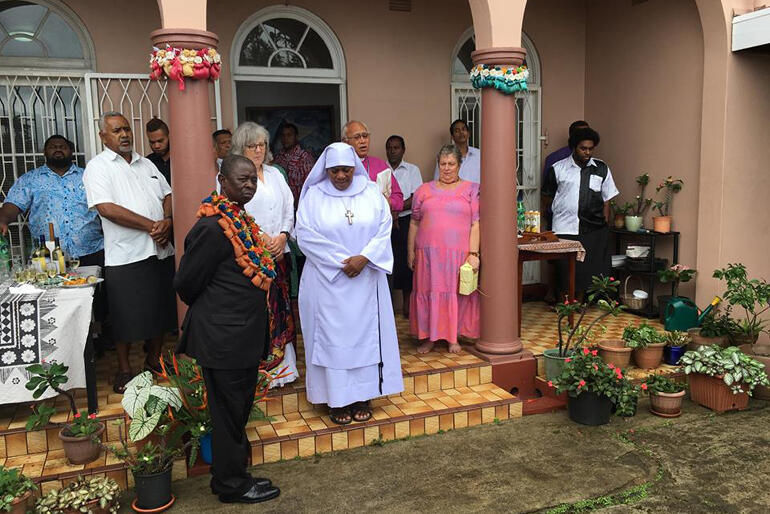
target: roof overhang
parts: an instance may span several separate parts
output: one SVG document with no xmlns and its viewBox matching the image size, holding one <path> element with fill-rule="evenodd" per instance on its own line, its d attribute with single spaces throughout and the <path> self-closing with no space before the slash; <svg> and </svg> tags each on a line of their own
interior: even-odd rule
<svg viewBox="0 0 770 514">
<path fill-rule="evenodd" d="M 732 44 L 732 51 L 736 51 L 759 47 L 766 45 L 770 45 L 770 8 L 764 8 L 753 12 L 737 16 L 733 18 Z"/>
</svg>

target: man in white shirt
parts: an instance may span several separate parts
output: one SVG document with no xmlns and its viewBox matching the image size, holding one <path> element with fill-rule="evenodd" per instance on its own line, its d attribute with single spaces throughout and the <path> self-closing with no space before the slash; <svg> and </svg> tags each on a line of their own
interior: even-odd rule
<svg viewBox="0 0 770 514">
<path fill-rule="evenodd" d="M 470 135 L 467 123 L 461 119 L 456 119 L 450 126 L 450 132 L 454 145 L 460 149 L 462 159 L 459 174 L 460 179 L 480 183 L 481 178 L 480 157 L 480 149 L 469 146 L 469 139 Z M 434 174 L 434 180 L 438 180 L 439 169 L 436 163 Z"/>
<path fill-rule="evenodd" d="M 405 152 L 405 142 L 402 136 L 392 135 L 386 140 L 386 154 L 389 165 L 401 189 L 404 200 L 403 209 L 394 221 L 393 230 L 391 236 L 394 258 L 394 262 L 392 278 L 392 289 L 401 289 L 403 297 L 403 316 L 408 319 L 409 315 L 409 303 L 412 287 L 412 273 L 407 264 L 407 243 L 408 233 L 411 217 L 411 211 L 412 195 L 423 183 L 422 175 L 418 167 L 403 160 L 403 156 Z"/>
<path fill-rule="evenodd" d="M 552 230 L 561 238 L 577 240 L 581 242 L 586 251 L 586 259 L 576 265 L 576 292 L 585 291 L 590 284 L 592 276 L 610 276 L 611 264 L 608 246 L 609 230 L 609 201 L 619 194 L 608 166 L 603 161 L 593 158 L 593 153 L 600 140 L 599 133 L 587 127 L 575 130 L 569 139 L 569 146 L 572 150 L 572 154 L 552 165 L 546 172 L 541 190 L 544 208 L 551 207 L 553 214 Z M 562 291 L 565 283 L 566 273 L 561 264 L 558 266 Z"/>
<path fill-rule="evenodd" d="M 156 166 L 133 150 L 133 136 L 130 123 L 121 113 L 107 112 L 100 120 L 100 134 L 105 150 L 91 160 L 86 167 L 83 180 L 89 208 L 96 209 L 102 221 L 105 244 L 105 280 L 112 323 L 118 356 L 118 370 L 113 385 L 115 393 L 122 393 L 127 382 L 134 376 L 129 363 L 130 342 L 145 340 L 147 351 L 145 368 L 159 370 L 159 359 L 164 333 L 176 327 L 175 295 L 172 285 L 174 265 L 173 261 L 174 249 L 171 243 L 172 217 L 171 188 Z"/>
</svg>

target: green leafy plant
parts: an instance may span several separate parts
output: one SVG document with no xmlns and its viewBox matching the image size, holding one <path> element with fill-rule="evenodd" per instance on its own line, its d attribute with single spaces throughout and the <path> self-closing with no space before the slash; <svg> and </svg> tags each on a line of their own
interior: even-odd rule
<svg viewBox="0 0 770 514">
<path fill-rule="evenodd" d="M 683 184 L 683 180 L 679 179 L 675 179 L 671 176 L 668 177 L 656 187 L 656 192 L 664 191 L 663 196 L 663 201 L 658 201 L 654 202 L 654 209 L 658 210 L 661 216 L 668 216 L 669 214 L 674 195 L 681 191 Z"/>
<path fill-rule="evenodd" d="M 745 318 L 739 322 L 741 333 L 754 337 L 767 330 L 767 321 L 761 319 L 761 315 L 770 308 L 770 284 L 764 279 L 749 279 L 746 268 L 743 264 L 735 264 L 729 263 L 726 268 L 714 270 L 713 277 L 725 281 L 727 285 L 727 290 L 722 296 L 730 305 L 742 307 L 745 312 Z"/>
<path fill-rule="evenodd" d="M 649 173 L 645 173 L 636 177 L 635 180 L 640 189 L 640 194 L 635 196 L 634 201 L 625 204 L 629 206 L 628 213 L 632 216 L 643 216 L 649 208 L 653 199 L 644 197 L 646 188 L 649 183 Z"/>
<path fill-rule="evenodd" d="M 570 345 L 577 347 L 581 346 L 595 328 L 600 327 L 599 323 L 608 316 L 617 316 L 625 307 L 613 299 L 617 293 L 620 282 L 613 277 L 593 276 L 591 285 L 586 292 L 586 301 L 581 303 L 576 300 L 571 302 L 567 299 L 561 304 L 556 305 L 558 331 L 558 342 L 559 356 L 563 357 L 567 355 Z M 581 325 L 586 315 L 592 307 L 596 307 L 600 312 L 586 328 Z M 578 315 L 577 320 L 571 328 L 569 325 L 569 315 Z"/>
<path fill-rule="evenodd" d="M 688 282 L 694 278 L 697 272 L 697 271 L 681 264 L 676 264 L 666 269 L 657 271 L 659 281 L 663 283 L 667 283 L 671 282 L 673 285 L 673 291 L 672 295 L 675 297 L 678 296 L 678 290 L 680 283 Z"/>
<path fill-rule="evenodd" d="M 688 345 L 691 341 L 691 337 L 687 332 L 679 331 L 672 331 L 663 333 L 663 338 L 667 346 L 672 347 L 679 347 Z"/>
<path fill-rule="evenodd" d="M 73 437 L 88 436 L 94 434 L 102 425 L 96 418 L 96 414 L 90 414 L 86 411 L 78 411 L 73 394 L 60 388 L 68 381 L 67 372 L 69 367 L 61 363 L 44 363 L 34 364 L 25 369 L 32 375 L 25 386 L 28 390 L 33 391 L 32 396 L 36 399 L 40 398 L 49 388 L 65 396 L 68 400 L 73 419 L 71 423 L 65 424 L 65 434 Z M 27 419 L 26 430 L 39 430 L 50 423 L 50 419 L 56 412 L 55 408 L 43 404 L 33 408 L 33 414 Z"/>
<path fill-rule="evenodd" d="M 34 511 L 38 514 L 63 514 L 69 512 L 90 512 L 88 503 L 97 499 L 99 507 L 113 514 L 117 513 L 119 509 L 119 503 L 120 487 L 114 480 L 108 477 L 93 478 L 88 480 L 81 476 L 75 481 L 60 489 L 53 490 L 37 500 Z"/>
<path fill-rule="evenodd" d="M 616 367 L 612 364 L 606 364 L 598 355 L 598 351 L 584 348 L 573 356 L 566 359 L 561 375 L 547 384 L 555 388 L 559 394 L 565 392 L 574 397 L 584 392 L 592 392 L 607 397 L 615 404 L 617 415 L 628 415 L 632 412 L 638 398 L 638 391 L 623 374 L 621 369 Z"/>
<path fill-rule="evenodd" d="M 740 327 L 736 321 L 730 316 L 732 306 L 728 305 L 723 311 L 719 311 L 713 310 L 706 315 L 702 321 L 700 327 L 700 336 L 712 338 L 717 337 L 730 336 L 736 333 L 740 332 Z"/>
<path fill-rule="evenodd" d="M 697 373 L 719 378 L 736 394 L 744 392 L 752 396 L 752 391 L 757 385 L 770 386 L 764 364 L 743 353 L 738 348 L 733 346 L 723 349 L 716 345 L 702 346 L 696 350 L 685 352 L 680 361 L 686 374 Z"/>
<path fill-rule="evenodd" d="M 629 202 L 619 205 L 612 199 L 610 202 L 610 207 L 612 211 L 615 215 L 623 215 L 623 216 L 627 215 L 629 211 L 633 208 L 633 204 Z"/>
<path fill-rule="evenodd" d="M 12 509 L 12 504 L 16 499 L 20 498 L 29 491 L 33 491 L 38 488 L 31 479 L 21 474 L 20 469 L 10 469 L 0 465 L 0 512 L 10 512 Z"/>
<path fill-rule="evenodd" d="M 154 431 L 157 426 L 168 422 L 168 410 L 178 410 L 183 406 L 178 388 L 166 387 L 154 384 L 152 373 L 148 371 L 144 371 L 127 383 L 121 404 L 126 412 L 132 419 L 128 433 L 129 439 L 134 442 L 144 439 Z"/>
<path fill-rule="evenodd" d="M 193 453 L 198 453 L 192 450 L 195 445 L 193 436 L 189 438 L 186 443 L 181 443 L 181 437 L 185 432 L 177 430 L 172 433 L 169 425 L 159 426 L 158 431 L 160 436 L 158 445 L 148 441 L 139 447 L 130 447 L 124 435 L 122 426 L 116 422 L 118 430 L 120 444 L 101 445 L 104 449 L 126 464 L 135 473 L 145 475 L 159 473 L 168 470 L 176 459 L 183 458 L 188 449 Z M 194 465 L 195 460 L 191 454 L 190 461 L 190 467 Z"/>
<path fill-rule="evenodd" d="M 641 385 L 641 389 L 646 391 L 649 393 L 677 393 L 686 389 L 686 384 L 681 382 L 674 381 L 669 378 L 659 374 L 650 374 Z"/>
<path fill-rule="evenodd" d="M 622 338 L 626 343 L 627 347 L 636 349 L 639 348 L 645 348 L 652 344 L 664 343 L 666 340 L 663 335 L 653 327 L 644 322 L 637 327 L 629 324 L 624 330 Z"/>
</svg>

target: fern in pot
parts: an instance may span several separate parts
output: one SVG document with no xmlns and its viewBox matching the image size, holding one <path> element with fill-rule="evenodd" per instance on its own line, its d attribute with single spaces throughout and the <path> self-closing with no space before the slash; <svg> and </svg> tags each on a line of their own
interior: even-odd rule
<svg viewBox="0 0 770 514">
<path fill-rule="evenodd" d="M 697 350 L 685 352 L 680 361 L 684 368 L 684 372 L 689 376 L 691 400 L 718 412 L 744 409 L 748 404 L 748 400 L 756 386 L 770 386 L 764 364 L 744 353 L 738 347 L 730 347 L 723 349 L 718 346 L 700 346 Z"/>
</svg>

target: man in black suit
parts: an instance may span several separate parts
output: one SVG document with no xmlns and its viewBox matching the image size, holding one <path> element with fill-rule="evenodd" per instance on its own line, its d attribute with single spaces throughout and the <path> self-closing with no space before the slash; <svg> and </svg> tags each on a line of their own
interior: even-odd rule
<svg viewBox="0 0 770 514">
<path fill-rule="evenodd" d="M 245 429 L 253 403 L 260 364 L 266 343 L 268 317 L 265 291 L 254 284 L 236 261 L 233 246 L 218 223 L 220 215 L 201 217 L 186 236 L 184 253 L 173 283 L 180 297 L 189 307 L 183 325 L 183 332 L 176 351 L 194 357 L 202 368 L 207 390 L 212 426 L 212 446 L 213 456 L 211 490 L 224 503 L 257 503 L 277 497 L 280 492 L 268 479 L 253 478 L 246 470 L 250 448 Z M 250 160 L 242 156 L 231 155 L 224 158 L 218 178 L 221 185 L 221 194 L 241 209 L 255 194 L 258 181 L 256 169 Z"/>
</svg>

